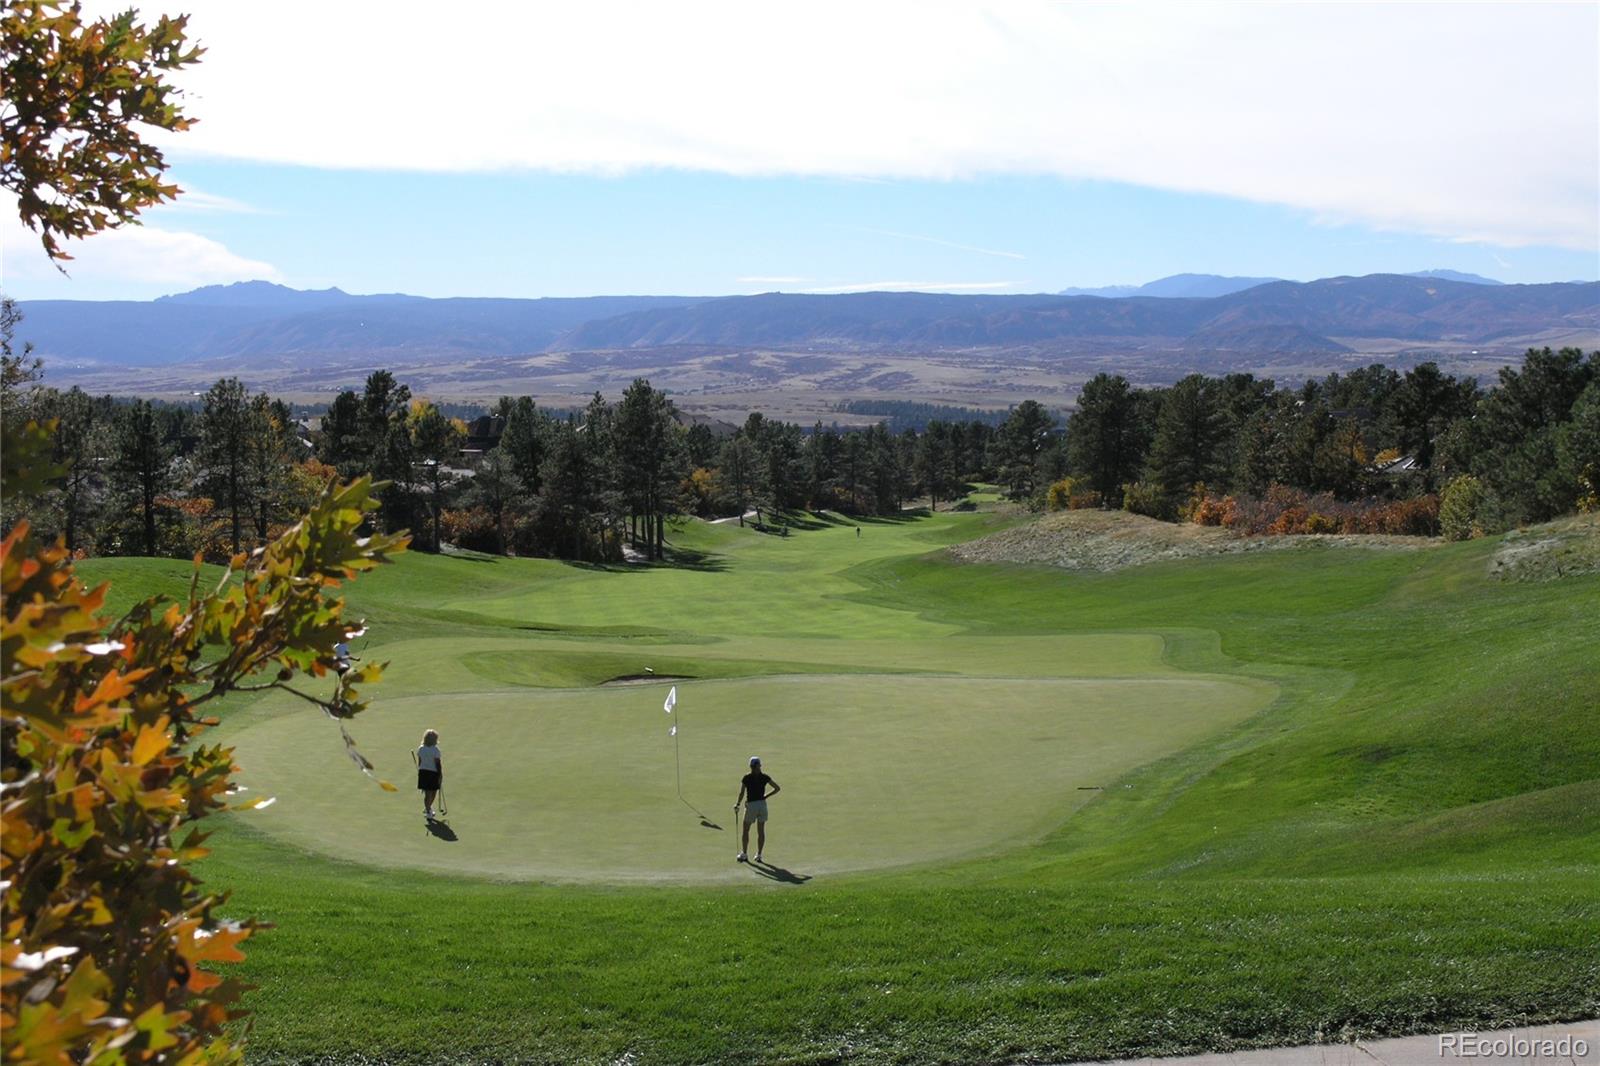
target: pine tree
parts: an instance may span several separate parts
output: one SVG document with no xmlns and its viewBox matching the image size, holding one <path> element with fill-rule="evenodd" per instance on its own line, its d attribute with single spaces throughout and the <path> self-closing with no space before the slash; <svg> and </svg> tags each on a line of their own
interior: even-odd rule
<svg viewBox="0 0 1600 1066">
<path fill-rule="evenodd" d="M 1170 511 L 1199 484 L 1214 483 L 1227 476 L 1227 415 L 1218 403 L 1213 383 L 1201 374 L 1184 377 L 1167 391 L 1157 420 L 1155 437 L 1150 448 L 1147 478 L 1159 488 Z"/>
<path fill-rule="evenodd" d="M 242 520 L 246 507 L 246 469 L 250 432 L 250 406 L 245 388 L 237 378 L 224 378 L 215 383 L 204 397 L 201 421 L 202 443 L 202 484 L 208 494 L 227 510 L 230 522 L 230 550 L 236 554 L 240 551 L 242 536 Z"/>
<path fill-rule="evenodd" d="M 171 486 L 173 451 L 165 437 L 161 420 L 149 401 L 140 399 L 120 409 L 113 439 L 111 473 L 113 491 L 117 497 L 129 502 L 138 515 L 141 532 L 142 554 L 154 556 L 158 552 L 157 501 Z"/>
<path fill-rule="evenodd" d="M 1125 378 L 1101 373 L 1086 382 L 1067 427 L 1067 465 L 1071 472 L 1087 479 L 1090 486 L 1108 506 L 1121 507 L 1122 484 L 1138 479 L 1149 443 L 1149 435 L 1141 417 L 1136 395 Z"/>
<path fill-rule="evenodd" d="M 995 442 L 997 474 L 1013 499 L 1031 499 L 1038 487 L 1037 459 L 1044 450 L 1055 428 L 1055 420 L 1037 401 L 1025 400 L 1014 409 L 999 429 Z"/>
</svg>

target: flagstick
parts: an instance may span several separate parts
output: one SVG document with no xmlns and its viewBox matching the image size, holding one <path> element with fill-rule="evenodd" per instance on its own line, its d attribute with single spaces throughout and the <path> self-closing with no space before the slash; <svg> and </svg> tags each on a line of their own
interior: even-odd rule
<svg viewBox="0 0 1600 1066">
<path fill-rule="evenodd" d="M 664 708 L 668 714 L 674 716 L 669 735 L 674 739 L 675 778 L 677 794 L 680 801 L 700 818 L 702 824 L 715 828 L 721 827 L 712 826 L 704 814 L 685 797 L 682 790 L 681 765 L 681 750 L 679 736 L 679 721 L 682 715 L 677 713 L 676 685 L 669 692 Z"/>
<path fill-rule="evenodd" d="M 675 718 L 673 731 L 677 793 L 680 800 L 684 800 L 681 784 L 681 761 L 679 745 L 678 726 L 681 721 L 681 714 L 676 713 L 676 706 L 674 706 Z"/>
</svg>

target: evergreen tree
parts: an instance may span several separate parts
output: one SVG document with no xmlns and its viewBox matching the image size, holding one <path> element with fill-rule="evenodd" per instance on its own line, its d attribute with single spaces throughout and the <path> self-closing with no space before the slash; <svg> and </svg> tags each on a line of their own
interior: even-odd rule
<svg viewBox="0 0 1600 1066">
<path fill-rule="evenodd" d="M 748 438 L 740 431 L 725 442 L 718 457 L 717 481 L 719 494 L 734 507 L 739 517 L 739 525 L 744 526 L 744 517 L 749 507 L 754 490 L 758 457 Z"/>
<path fill-rule="evenodd" d="M 501 397 L 499 413 L 505 420 L 503 432 L 497 449 L 505 454 L 511 465 L 511 469 L 528 493 L 538 493 L 540 486 L 540 470 L 545 452 L 548 420 L 537 410 L 533 400 L 526 395 L 514 399 Z"/>
<path fill-rule="evenodd" d="M 1403 454 L 1414 457 L 1416 464 L 1424 473 L 1425 483 L 1430 489 L 1437 484 L 1434 462 L 1437 441 L 1453 422 L 1469 416 L 1477 402 L 1477 385 L 1472 379 L 1459 379 L 1443 374 L 1434 362 L 1425 362 L 1409 371 L 1394 392 L 1386 412 L 1389 431 L 1395 447 Z"/>
<path fill-rule="evenodd" d="M 1202 375 L 1188 375 L 1167 391 L 1157 422 L 1148 462 L 1147 479 L 1158 487 L 1170 511 L 1198 484 L 1218 482 L 1227 476 L 1227 415 L 1217 400 L 1213 383 Z"/>
<path fill-rule="evenodd" d="M 376 479 L 391 483 L 382 495 L 380 513 L 386 530 L 393 532 L 407 527 L 411 524 L 416 493 L 413 476 L 414 462 L 408 419 L 411 395 L 408 387 L 397 383 L 389 370 L 378 370 L 369 375 L 365 383 L 359 410 L 359 444 L 367 469 Z"/>
<path fill-rule="evenodd" d="M 805 471 L 805 499 L 808 506 L 819 509 L 830 504 L 831 487 L 837 472 L 841 444 L 839 434 L 831 428 L 825 428 L 819 420 L 803 444 L 803 467 Z"/>
<path fill-rule="evenodd" d="M 245 388 L 237 378 L 224 378 L 215 383 L 204 396 L 201 420 L 201 483 L 204 490 L 226 510 L 230 524 L 230 550 L 236 554 L 241 550 L 242 519 L 247 510 L 246 485 L 248 451 L 251 433 L 251 408 Z"/>
<path fill-rule="evenodd" d="M 497 448 L 488 452 L 480 463 L 464 494 L 464 502 L 468 505 L 484 508 L 493 522 L 496 533 L 496 552 L 506 554 L 511 540 L 507 533 L 507 525 L 526 493 L 526 487 L 516 473 L 513 462 L 508 454 Z"/>
<path fill-rule="evenodd" d="M 111 478 L 114 495 L 131 505 L 139 520 L 141 554 L 152 556 L 158 553 L 157 502 L 171 487 L 173 451 L 157 413 L 149 401 L 140 399 L 120 409 L 116 422 L 112 446 Z"/>
<path fill-rule="evenodd" d="M 287 516 L 285 503 L 294 457 L 291 450 L 295 443 L 289 431 L 292 417 L 286 404 L 271 399 L 263 392 L 251 400 L 247 419 L 246 496 L 251 508 L 258 542 L 267 541 L 272 523 Z"/>
<path fill-rule="evenodd" d="M 951 428 L 948 424 L 936 420 L 930 422 L 917 442 L 915 465 L 917 480 L 929 495 L 931 509 L 937 511 L 940 499 L 949 499 L 957 490 L 960 483 L 956 471 Z"/>
<path fill-rule="evenodd" d="M 1122 484 L 1136 480 L 1144 462 L 1148 439 L 1134 392 L 1125 378 L 1100 373 L 1085 383 L 1067 427 L 1067 465 L 1070 472 L 1085 478 L 1107 506 L 1121 507 Z"/>
<path fill-rule="evenodd" d="M 1500 370 L 1498 387 L 1486 394 L 1455 443 L 1460 468 L 1479 476 L 1503 509 L 1496 524 L 1503 525 L 1546 520 L 1573 508 L 1580 489 L 1566 474 L 1556 447 L 1562 425 L 1570 420 L 1579 397 L 1600 374 L 1600 352 L 1586 358 L 1578 348 L 1557 350 L 1529 350 L 1521 367 Z"/>
<path fill-rule="evenodd" d="M 645 379 L 635 379 L 616 408 L 613 442 L 621 490 L 635 524 L 635 538 L 637 542 L 637 525 L 642 519 L 647 557 L 658 561 L 664 557 L 664 531 L 666 514 L 677 511 L 677 487 L 685 475 L 683 454 L 677 439 L 679 431 L 669 399 Z"/>
<path fill-rule="evenodd" d="M 422 488 L 431 529 L 431 550 L 436 553 L 441 550 L 440 524 L 442 513 L 448 503 L 448 492 L 455 482 L 449 464 L 459 454 L 465 434 L 462 428 L 444 416 L 434 404 L 422 401 L 410 418 L 411 454 L 417 470 L 415 480 Z"/>
<path fill-rule="evenodd" d="M 53 460 L 63 472 L 45 502 L 52 515 L 54 528 L 64 537 L 68 551 L 87 550 L 94 536 L 102 476 L 102 457 L 106 447 L 106 427 L 102 424 L 94 401 L 77 386 L 65 392 L 41 390 L 35 405 L 41 415 L 56 422 L 51 438 Z"/>
<path fill-rule="evenodd" d="M 683 440 L 688 465 L 693 468 L 706 468 L 713 464 L 719 449 L 719 444 L 716 436 L 709 426 L 701 422 L 695 422 L 686 429 Z"/>
<path fill-rule="evenodd" d="M 621 557 L 621 531 L 628 516 L 627 500 L 622 487 L 623 477 L 618 463 L 616 441 L 616 411 L 597 390 L 582 414 L 581 438 L 587 457 L 588 480 L 580 502 L 584 510 L 583 527 L 594 530 L 598 543 L 598 553 L 601 558 Z"/>
<path fill-rule="evenodd" d="M 348 388 L 337 395 L 322 420 L 318 456 L 325 463 L 336 468 L 342 477 L 353 477 L 371 470 L 370 461 L 373 448 L 364 431 L 360 397 Z"/>
<path fill-rule="evenodd" d="M 542 488 L 539 499 L 540 509 L 554 526 L 569 549 L 569 559 L 584 558 L 583 542 L 590 511 L 590 495 L 595 473 L 591 466 L 592 448 L 571 423 L 558 423 L 553 430 L 540 474 Z"/>
<path fill-rule="evenodd" d="M 998 430 L 995 442 L 997 475 L 1013 499 L 1030 499 L 1039 488 L 1039 473 L 1036 462 L 1048 443 L 1055 428 L 1055 421 L 1038 401 L 1026 400 L 1017 406 Z"/>
</svg>

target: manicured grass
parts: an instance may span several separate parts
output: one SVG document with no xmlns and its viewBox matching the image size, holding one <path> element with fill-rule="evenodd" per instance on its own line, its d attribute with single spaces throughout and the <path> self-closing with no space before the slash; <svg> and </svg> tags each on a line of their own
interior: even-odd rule
<svg viewBox="0 0 1600 1066">
<path fill-rule="evenodd" d="M 738 829 L 731 808 L 747 755 L 756 752 L 785 790 L 773 801 L 769 860 L 804 877 L 939 861 L 994 851 L 1050 831 L 1106 781 L 1254 713 L 1273 693 L 1227 680 L 1182 678 L 1067 680 L 804 675 L 680 685 L 678 738 L 667 740 L 666 685 L 545 692 L 469 692 L 387 699 L 375 706 L 358 733 L 382 773 L 401 781 L 410 775 L 409 749 L 430 725 L 443 733 L 452 829 L 447 847 L 424 831 L 415 792 L 376 796 L 361 777 L 344 772 L 344 751 L 328 742 L 328 724 L 304 713 L 275 714 L 231 735 L 247 786 L 278 800 L 254 820 L 266 832 L 326 853 L 381 866 L 418 867 L 495 877 L 617 881 L 750 881 L 751 872 L 732 863 Z M 681 746 L 683 801 L 678 800 L 674 741 Z"/>
<path fill-rule="evenodd" d="M 392 775 L 424 721 L 443 730 L 457 842 L 424 832 L 414 792 L 383 794 L 343 763 L 336 732 L 312 713 L 266 699 L 225 710 L 224 739 L 280 803 L 223 821 L 202 874 L 235 893 L 228 910 L 277 922 L 249 945 L 254 1057 L 261 1061 L 724 1061 L 1008 1062 L 1256 1046 L 1340 1036 L 1571 1019 L 1600 1013 L 1600 700 L 1600 575 L 1511 585 L 1486 577 L 1493 541 L 1406 552 L 1306 549 L 1163 564 L 1107 575 L 953 564 L 931 550 L 994 527 L 994 515 L 943 514 L 854 528 L 823 521 L 785 537 L 698 523 L 676 532 L 686 566 L 604 570 L 539 561 L 411 557 L 350 587 L 352 606 L 375 622 L 369 656 L 393 659 L 376 707 L 351 730 Z M 682 684 L 686 794 L 719 822 L 746 754 L 759 750 L 785 789 L 773 803 L 774 877 L 734 865 L 724 838 L 675 805 L 661 687 L 591 688 L 647 666 L 696 678 Z M 1155 691 L 1221 692 L 1219 678 L 1241 685 L 1234 707 L 1201 724 L 1144 697 Z M 145 559 L 85 563 L 124 590 L 170 587 L 188 568 Z M 1077 782 L 1091 767 L 1103 789 L 1075 811 Z M 935 794 L 941 782 L 960 789 L 972 815 Z M 1076 686 L 1102 701 L 1086 709 L 1060 697 Z M 628 884 L 650 862 L 664 865 L 658 883 Z M 593 840 L 630 841 L 621 857 L 584 840 Z"/>
</svg>

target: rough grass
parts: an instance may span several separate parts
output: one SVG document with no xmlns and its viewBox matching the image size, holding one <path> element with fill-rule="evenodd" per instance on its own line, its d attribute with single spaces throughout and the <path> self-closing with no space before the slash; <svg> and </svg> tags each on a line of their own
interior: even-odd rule
<svg viewBox="0 0 1600 1066">
<path fill-rule="evenodd" d="M 853 530 L 825 523 L 782 539 L 726 527 L 679 532 L 695 567 L 598 570 L 539 561 L 412 558 L 351 588 L 352 603 L 375 620 L 372 656 L 408 641 L 463 641 L 486 653 L 515 640 L 565 684 L 590 685 L 623 660 L 657 654 L 721 665 L 814 663 L 935 673 L 986 655 L 991 676 L 1113 676 L 1179 670 L 1271 682 L 1280 694 L 1269 708 L 1125 773 L 1050 833 L 997 854 L 888 871 L 702 887 L 541 885 L 408 872 L 326 857 L 265 833 L 259 818 L 224 821 L 203 875 L 236 893 L 228 909 L 278 923 L 250 944 L 257 1061 L 1009 1062 L 1227 1049 L 1352 1036 L 1567 1020 L 1600 1014 L 1600 734 L 1592 719 L 1600 683 L 1600 574 L 1508 583 L 1488 577 L 1497 539 L 1404 552 L 1352 552 L 1307 544 L 1268 553 L 1171 561 L 1107 574 L 955 563 L 931 548 L 988 531 L 985 515 L 943 515 Z M 396 663 L 386 683 L 398 697 L 439 692 L 463 679 L 539 695 L 538 673 L 463 655 Z M 86 564 L 125 587 L 161 588 L 186 568 L 143 560 Z M 228 730 L 280 713 L 260 704 L 230 710 Z M 1064 665 L 1045 660 L 1062 647 L 1079 647 Z M 370 787 L 349 803 L 382 803 Z"/>
<path fill-rule="evenodd" d="M 951 548 L 952 557 L 967 562 L 1047 565 L 1071 570 L 1107 572 L 1169 560 L 1299 548 L 1309 543 L 1324 547 L 1413 550 L 1435 543 L 1428 538 L 1381 535 L 1322 534 L 1293 536 L 1249 536 L 1219 527 L 1167 522 L 1125 512 L 1086 509 L 1055 512 Z"/>
<path fill-rule="evenodd" d="M 1544 581 L 1600 572 L 1600 512 L 1570 517 L 1551 523 L 1506 534 L 1490 561 L 1490 575 L 1506 581 Z"/>
</svg>

